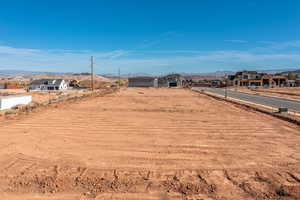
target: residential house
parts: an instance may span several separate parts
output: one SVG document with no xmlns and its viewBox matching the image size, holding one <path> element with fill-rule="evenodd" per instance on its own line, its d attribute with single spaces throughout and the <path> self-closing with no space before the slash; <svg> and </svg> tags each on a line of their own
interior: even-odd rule
<svg viewBox="0 0 300 200">
<path fill-rule="evenodd" d="M 34 80 L 30 83 L 29 88 L 31 90 L 64 90 L 68 88 L 68 86 L 64 79 L 37 79 L 39 80 Z"/>
<path fill-rule="evenodd" d="M 236 86 L 269 86 L 267 87 L 274 86 L 279 86 L 279 87 L 283 86 L 287 86 L 288 79 L 286 76 L 280 75 L 269 75 L 265 73 L 259 73 L 255 71 L 243 71 L 241 72 L 237 72 L 233 79 L 233 85 Z"/>
<path fill-rule="evenodd" d="M 178 87 L 182 87 L 184 85 L 185 81 L 185 79 L 179 74 L 168 74 L 170 75 L 163 76 L 158 78 L 158 87 L 163 88 L 163 87 L 167 88 Z"/>
<path fill-rule="evenodd" d="M 187 83 L 183 77 L 179 74 L 169 74 L 169 75 L 158 77 L 145 77 L 147 76 L 139 77 L 134 77 L 128 78 L 128 87 L 146 87 L 163 88 L 182 87 Z"/>
</svg>

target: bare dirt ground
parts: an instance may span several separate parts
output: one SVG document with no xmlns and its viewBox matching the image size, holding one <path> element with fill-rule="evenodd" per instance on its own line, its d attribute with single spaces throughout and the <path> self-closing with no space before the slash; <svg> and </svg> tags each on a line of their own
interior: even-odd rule
<svg viewBox="0 0 300 200">
<path fill-rule="evenodd" d="M 254 89 L 240 88 L 239 91 L 248 93 L 255 94 L 265 95 L 279 97 L 290 99 L 300 100 L 300 88 L 264 88 Z"/>
<path fill-rule="evenodd" d="M 229 103 L 215 100 L 205 95 L 182 89 L 125 89 L 120 92 L 101 97 L 93 97 L 71 104 L 61 104 L 54 108 L 46 108 L 37 112 L 21 116 L 17 119 L 0 121 L 0 199 L 27 200 L 53 199 L 57 200 L 118 199 L 138 200 L 143 199 L 156 199 L 161 200 L 186 199 L 190 200 L 203 199 L 207 200 L 216 199 L 300 199 L 300 127 L 260 113 L 246 111 Z"/>
</svg>

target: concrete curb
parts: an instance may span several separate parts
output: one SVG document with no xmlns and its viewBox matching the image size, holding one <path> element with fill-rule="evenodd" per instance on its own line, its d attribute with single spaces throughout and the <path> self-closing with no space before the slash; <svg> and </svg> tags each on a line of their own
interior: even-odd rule
<svg viewBox="0 0 300 200">
<path fill-rule="evenodd" d="M 292 118 L 292 116 L 284 115 L 277 113 L 273 112 L 275 108 L 267 106 L 250 102 L 245 101 L 229 97 L 225 99 L 224 96 L 212 93 L 206 91 L 202 91 L 192 90 L 193 91 L 202 94 L 204 94 L 218 100 L 225 101 L 242 107 L 245 108 L 259 112 L 265 114 L 272 116 L 277 118 L 297 125 L 300 126 L 300 120 L 299 116 L 300 116 L 297 112 L 296 118 L 297 116 L 299 119 Z M 288 114 L 292 115 L 291 113 Z"/>
<path fill-rule="evenodd" d="M 278 108 L 264 105 L 262 104 L 255 103 L 247 101 L 234 98 L 230 97 L 227 97 L 227 99 L 243 103 L 252 105 L 262 107 L 268 109 L 270 109 L 272 112 L 277 111 L 278 111 Z M 294 115 L 295 116 L 299 116 L 300 118 L 300 113 L 294 110 L 290 109 L 289 108 L 288 114 Z M 215 95 L 221 98 L 225 98 L 224 96 L 205 91 L 205 93 L 212 95 Z"/>
</svg>

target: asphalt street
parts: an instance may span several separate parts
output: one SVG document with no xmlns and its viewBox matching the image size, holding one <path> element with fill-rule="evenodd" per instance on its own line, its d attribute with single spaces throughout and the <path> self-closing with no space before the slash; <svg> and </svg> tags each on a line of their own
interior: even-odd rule
<svg viewBox="0 0 300 200">
<path fill-rule="evenodd" d="M 293 110 L 300 112 L 300 101 L 296 101 L 282 98 L 273 97 L 256 95 L 252 94 L 248 94 L 231 90 L 227 89 L 227 96 L 229 97 L 238 99 L 268 106 L 276 108 L 284 107 Z M 225 96 L 225 89 L 223 88 L 210 88 L 200 87 L 196 87 L 192 89 L 198 91 L 199 91 L 203 90 L 209 92 Z"/>
</svg>

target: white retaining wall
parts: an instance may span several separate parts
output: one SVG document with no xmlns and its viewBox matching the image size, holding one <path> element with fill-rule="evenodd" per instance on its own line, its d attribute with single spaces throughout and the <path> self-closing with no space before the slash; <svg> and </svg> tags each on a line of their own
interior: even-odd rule
<svg viewBox="0 0 300 200">
<path fill-rule="evenodd" d="M 1 97 L 0 100 L 0 110 L 9 109 L 17 105 L 24 105 L 28 104 L 32 101 L 32 97 L 31 95 L 28 95 L 24 96 L 15 96 Z"/>
</svg>

